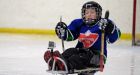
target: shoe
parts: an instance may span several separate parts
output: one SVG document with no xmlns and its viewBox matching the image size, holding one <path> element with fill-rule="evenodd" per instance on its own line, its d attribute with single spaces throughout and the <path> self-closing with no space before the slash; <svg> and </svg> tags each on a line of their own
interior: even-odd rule
<svg viewBox="0 0 140 75">
<path fill-rule="evenodd" d="M 64 66 L 63 62 L 62 62 L 59 60 L 56 61 L 56 65 L 58 68 L 58 70 L 65 70 L 65 66 Z M 61 57 L 61 55 L 59 51 L 54 51 L 53 54 L 54 56 L 62 58 Z"/>
<path fill-rule="evenodd" d="M 50 51 L 46 51 L 44 55 L 44 59 L 46 62 L 46 64 L 51 57 L 51 52 Z M 53 54 L 54 57 L 60 57 L 60 55 L 59 51 L 54 51 Z"/>
<path fill-rule="evenodd" d="M 57 68 L 57 70 L 65 70 L 64 64 L 59 60 L 56 60 L 56 65 L 55 65 Z M 46 51 L 44 55 L 44 59 L 46 62 L 47 64 L 48 62 L 48 61 L 51 57 L 51 52 L 50 51 Z M 53 57 L 60 57 L 61 59 L 61 55 L 59 51 L 54 51 L 53 53 Z M 54 59 L 51 59 L 49 63 L 49 68 L 50 70 L 53 63 Z"/>
<path fill-rule="evenodd" d="M 44 55 L 44 59 L 46 62 L 47 64 L 48 62 L 48 61 L 51 57 L 51 52 L 50 51 L 46 51 Z"/>
</svg>

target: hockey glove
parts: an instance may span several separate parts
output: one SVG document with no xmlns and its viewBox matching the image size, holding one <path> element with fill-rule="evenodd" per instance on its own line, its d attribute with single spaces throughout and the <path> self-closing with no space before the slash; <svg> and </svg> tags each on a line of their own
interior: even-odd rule
<svg viewBox="0 0 140 75">
<path fill-rule="evenodd" d="M 112 22 L 107 19 L 101 19 L 99 22 L 99 26 L 101 30 L 105 30 L 106 35 L 107 34 L 111 34 L 113 31 L 115 27 L 115 26 Z"/>
<path fill-rule="evenodd" d="M 67 29 L 67 25 L 63 22 L 58 22 L 55 28 L 55 31 L 57 35 L 60 39 L 64 39 L 64 36 Z"/>
</svg>

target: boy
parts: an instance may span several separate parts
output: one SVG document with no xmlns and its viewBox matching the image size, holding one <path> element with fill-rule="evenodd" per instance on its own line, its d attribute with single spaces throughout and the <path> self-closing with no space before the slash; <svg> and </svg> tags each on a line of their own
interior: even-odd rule
<svg viewBox="0 0 140 75">
<path fill-rule="evenodd" d="M 102 7 L 97 3 L 93 1 L 89 1 L 83 5 L 81 13 L 82 17 L 81 19 L 76 19 L 72 21 L 70 25 L 67 26 L 64 22 L 59 22 L 56 27 L 56 33 L 59 38 L 68 41 L 72 41 L 78 39 L 78 42 L 75 48 L 70 48 L 66 50 L 61 54 L 60 55 L 58 51 L 54 52 L 54 56 L 62 56 L 65 61 L 67 64 L 69 70 L 74 69 L 83 69 L 89 66 L 91 67 L 98 66 L 99 66 L 100 53 L 101 49 L 101 36 L 102 32 L 101 29 L 103 29 L 105 30 L 104 41 L 104 64 L 107 57 L 107 42 L 109 43 L 113 43 L 118 39 L 120 38 L 120 31 L 114 23 L 109 19 L 101 18 L 102 14 Z M 47 62 L 49 57 L 50 51 L 47 51 L 44 56 L 45 61 Z M 59 69 L 63 70 L 64 68 L 62 63 L 58 62 L 58 65 Z M 78 75 L 88 75 L 82 73 Z M 64 34 L 64 36 L 61 35 Z M 94 74 L 94 73 L 95 72 L 91 73 Z"/>
</svg>

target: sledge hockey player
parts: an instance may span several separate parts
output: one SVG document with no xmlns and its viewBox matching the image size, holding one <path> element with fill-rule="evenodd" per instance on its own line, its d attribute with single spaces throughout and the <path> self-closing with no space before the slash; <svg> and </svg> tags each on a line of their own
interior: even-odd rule
<svg viewBox="0 0 140 75">
<path fill-rule="evenodd" d="M 77 43 L 76 47 L 67 49 L 61 54 L 60 55 L 59 51 L 55 51 L 53 52 L 53 56 L 55 56 L 62 57 L 62 58 L 66 63 L 68 67 L 69 70 L 78 69 L 83 69 L 87 67 L 98 67 L 99 65 L 100 54 L 101 48 L 101 43 L 102 39 L 101 38 L 101 33 L 102 35 L 101 29 L 103 29 L 105 30 L 104 41 L 104 63 L 105 63 L 107 56 L 107 43 L 113 43 L 119 39 L 121 34 L 120 30 L 117 27 L 112 20 L 103 18 L 101 17 L 102 15 L 102 8 L 98 3 L 93 1 L 90 1 L 86 3 L 82 6 L 82 8 L 81 12 L 82 18 L 73 20 L 68 26 L 63 22 L 61 22 L 57 23 L 55 31 L 56 31 L 57 36 L 61 39 L 62 39 L 66 41 L 72 41 L 78 39 L 78 43 Z M 51 56 L 51 52 L 50 51 L 46 51 L 45 55 L 44 53 L 44 58 L 46 63 Z M 64 70 L 64 66 L 63 63 L 58 61 L 56 66 L 61 70 Z M 78 75 L 90 75 L 88 74 L 78 73 L 80 74 Z M 96 72 L 95 71 L 91 73 L 92 75 Z M 62 38 L 62 34 L 64 33 L 64 35 Z"/>
</svg>

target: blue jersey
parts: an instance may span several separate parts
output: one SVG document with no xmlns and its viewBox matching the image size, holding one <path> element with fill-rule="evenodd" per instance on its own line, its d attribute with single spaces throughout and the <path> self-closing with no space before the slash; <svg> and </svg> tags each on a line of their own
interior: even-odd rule
<svg viewBox="0 0 140 75">
<path fill-rule="evenodd" d="M 88 48 L 94 50 L 100 51 L 101 49 L 101 34 L 102 34 L 98 21 L 95 25 L 91 26 L 87 25 L 85 23 L 84 24 L 82 19 L 81 19 L 75 19 L 75 21 L 74 19 L 68 27 L 68 29 L 66 33 L 65 34 L 64 39 L 68 41 L 70 41 L 78 39 L 78 44 L 77 42 L 76 48 Z M 112 21 L 111 20 L 107 20 L 109 21 L 113 24 L 114 24 L 114 26 L 113 30 L 111 34 L 106 34 L 105 32 L 104 41 L 104 55 L 107 56 L 107 43 L 112 43 L 116 41 L 120 36 L 120 31 Z"/>
</svg>

